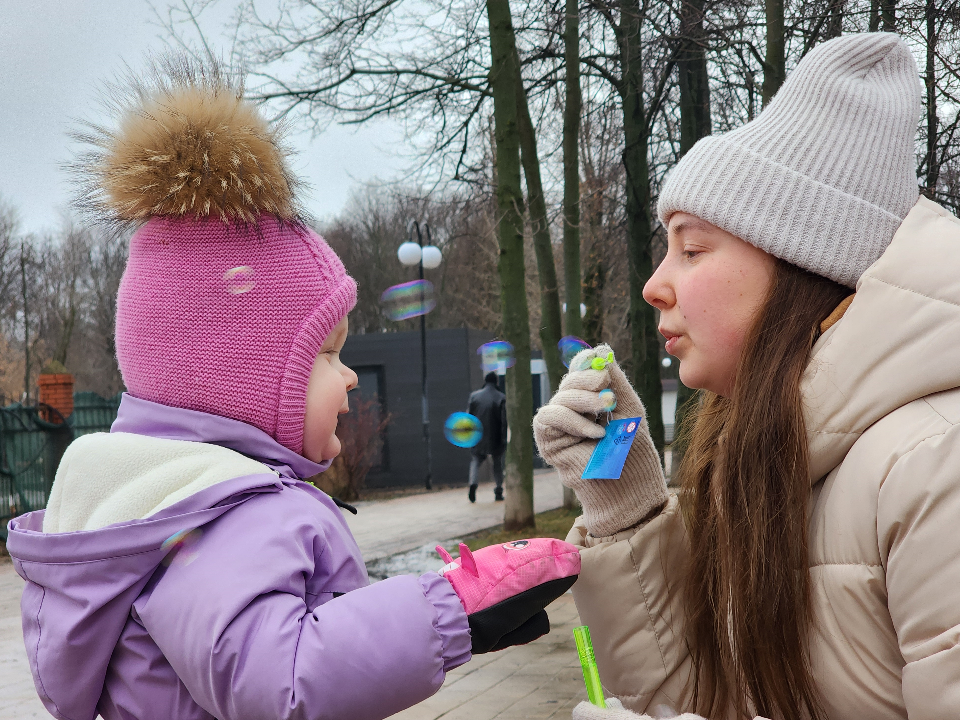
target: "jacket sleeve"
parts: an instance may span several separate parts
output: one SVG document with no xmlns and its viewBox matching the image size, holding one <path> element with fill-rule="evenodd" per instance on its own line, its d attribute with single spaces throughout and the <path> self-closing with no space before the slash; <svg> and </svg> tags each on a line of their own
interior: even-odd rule
<svg viewBox="0 0 960 720">
<path fill-rule="evenodd" d="M 960 425 L 953 425 L 944 433 L 927 439 L 896 461 L 885 479 L 878 498 L 877 529 L 881 557 L 885 572 L 888 607 L 905 665 L 902 671 L 903 700 L 910 720 L 929 720 L 955 716 L 960 704 L 960 534 L 957 529 L 960 516 Z"/>
<path fill-rule="evenodd" d="M 686 538 L 675 495 L 671 495 L 666 507 L 660 514 L 643 524 L 610 537 L 596 538 L 589 535 L 579 518 L 566 540 L 581 547 L 581 574 L 572 589 L 581 621 L 590 628 L 601 680 L 606 690 L 635 712 L 650 712 L 664 703 L 680 713 L 686 710 L 684 693 L 691 666 L 683 634 L 684 621 L 681 580 L 687 557 Z"/>
<path fill-rule="evenodd" d="M 442 684 L 446 671 L 470 658 L 470 639 L 467 618 L 450 584 L 438 575 L 400 576 L 353 590 L 308 610 L 305 586 L 317 567 L 316 558 L 327 552 L 323 566 L 333 570 L 330 592 L 337 593 L 337 562 L 324 538 L 324 520 L 316 508 L 289 491 L 250 499 L 204 528 L 186 561 L 176 558 L 133 609 L 196 702 L 219 720 L 355 719 L 370 720 L 385 718 L 432 695 Z"/>
</svg>

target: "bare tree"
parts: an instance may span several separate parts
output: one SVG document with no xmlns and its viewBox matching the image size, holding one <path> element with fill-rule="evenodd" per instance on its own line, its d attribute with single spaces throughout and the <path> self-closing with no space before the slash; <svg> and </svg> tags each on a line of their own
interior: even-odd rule
<svg viewBox="0 0 960 720">
<path fill-rule="evenodd" d="M 42 270 L 38 279 L 42 286 L 38 290 L 41 301 L 38 333 L 42 337 L 50 359 L 63 365 L 67 364 L 67 357 L 79 323 L 83 320 L 87 281 L 90 276 L 89 257 L 91 238 L 89 230 L 68 222 L 56 238 L 47 237 L 38 248 L 38 261 Z"/>
<path fill-rule="evenodd" d="M 34 401 L 37 374 L 49 361 L 54 360 L 67 367 L 76 377 L 76 390 L 90 390 L 111 396 L 123 388 L 115 356 L 114 335 L 116 296 L 126 257 L 126 238 L 102 234 L 67 220 L 60 231 L 44 237 L 16 233 L 13 210 L 6 206 L 0 214 L 0 316 L 0 395 L 29 402 Z"/>
<path fill-rule="evenodd" d="M 16 313 L 19 327 L 23 361 L 23 381 L 21 398 L 23 403 L 29 403 L 33 395 L 34 379 L 41 364 L 37 357 L 43 353 L 42 338 L 38 331 L 41 321 L 41 280 L 44 269 L 41 255 L 36 248 L 37 240 L 31 236 L 19 236 L 19 250 L 16 260 L 17 300 L 19 301 Z"/>
<path fill-rule="evenodd" d="M 19 230 L 19 222 L 15 209 L 0 198 L 0 316 L 7 318 L 14 304 L 13 291 L 15 283 L 15 252 Z"/>
<path fill-rule="evenodd" d="M 77 380 L 77 388 L 91 390 L 108 397 L 120 392 L 124 387 L 116 358 L 115 334 L 117 297 L 127 258 L 129 239 L 127 235 L 102 232 L 95 228 L 89 230 L 91 236 L 88 246 L 88 289 L 83 330 L 74 350 L 83 357 L 71 361 L 68 367 L 72 367 Z"/>
<path fill-rule="evenodd" d="M 494 98 L 494 112 L 496 133 L 497 201 L 500 252 L 499 269 L 501 283 L 504 336 L 514 347 L 516 364 L 507 371 L 507 407 L 508 425 L 512 430 L 508 443 L 505 484 L 506 488 L 505 529 L 516 530 L 535 526 L 533 508 L 532 437 L 528 430 L 532 421 L 532 390 L 527 375 L 530 359 L 529 327 L 524 274 L 523 199 L 520 183 L 520 122 L 517 103 L 518 57 L 509 0 L 486 0 L 490 32 L 491 57 L 490 82 Z"/>
<path fill-rule="evenodd" d="M 444 198 L 426 199 L 419 190 L 370 186 L 358 191 L 337 218 L 320 228 L 321 233 L 343 261 L 348 271 L 358 281 L 358 303 L 352 314 L 351 333 L 365 333 L 392 330 L 415 329 L 415 321 L 392 321 L 382 313 L 380 295 L 388 287 L 411 279 L 409 272 L 397 260 L 396 249 L 409 235 L 411 218 L 430 226 L 432 241 L 442 249 L 444 260 L 438 269 L 424 271 L 435 287 L 437 306 L 427 317 L 427 327 L 449 327 L 466 326 L 499 332 L 501 327 L 496 235 L 493 229 L 494 211 L 490 194 L 477 188 L 475 192 Z"/>
<path fill-rule="evenodd" d="M 17 281 L 18 270 L 19 224 L 16 210 L 0 198 L 0 405 L 4 404 L 5 399 L 19 396 L 20 392 L 16 390 L 18 381 L 16 378 L 22 375 L 17 351 L 12 339 L 15 329 L 18 304 Z"/>
</svg>

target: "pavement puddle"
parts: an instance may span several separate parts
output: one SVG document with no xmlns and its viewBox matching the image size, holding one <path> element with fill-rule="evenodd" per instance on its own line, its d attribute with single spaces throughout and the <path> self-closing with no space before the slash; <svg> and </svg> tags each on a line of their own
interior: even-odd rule
<svg viewBox="0 0 960 720">
<path fill-rule="evenodd" d="M 440 570 L 444 563 L 435 550 L 437 545 L 441 544 L 449 548 L 458 544 L 460 540 L 446 540 L 429 542 L 413 550 L 366 562 L 367 571 L 371 581 L 379 581 L 393 576 L 410 574 L 419 575 L 427 572 Z"/>
</svg>

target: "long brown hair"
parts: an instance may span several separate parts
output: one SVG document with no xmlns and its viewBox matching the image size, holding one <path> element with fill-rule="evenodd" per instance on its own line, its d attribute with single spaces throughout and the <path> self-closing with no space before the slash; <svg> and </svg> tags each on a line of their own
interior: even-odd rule
<svg viewBox="0 0 960 720">
<path fill-rule="evenodd" d="M 680 469 L 682 510 L 691 544 L 691 557 L 685 589 L 688 612 L 688 640 L 694 665 L 693 696 L 697 711 L 707 717 L 724 717 L 731 707 L 746 718 L 750 704 L 754 712 L 776 720 L 797 720 L 822 717 L 810 670 L 807 639 L 812 620 L 807 549 L 809 493 L 807 441 L 801 403 L 800 382 L 818 326 L 851 290 L 778 259 L 768 296 L 745 340 L 731 398 L 705 393 L 694 423 L 687 434 L 688 448 Z"/>
</svg>

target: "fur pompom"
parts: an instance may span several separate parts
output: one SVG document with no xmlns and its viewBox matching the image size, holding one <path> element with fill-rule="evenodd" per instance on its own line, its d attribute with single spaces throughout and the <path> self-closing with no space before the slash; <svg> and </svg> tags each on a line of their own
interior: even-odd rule
<svg viewBox="0 0 960 720">
<path fill-rule="evenodd" d="M 259 213 L 269 213 L 287 222 L 299 219 L 294 194 L 297 182 L 288 169 L 279 130 L 271 127 L 253 103 L 243 98 L 242 77 L 229 74 L 214 60 L 203 62 L 182 56 L 154 62 L 146 80 L 131 77 L 125 85 L 114 85 L 107 106 L 117 118 L 116 130 L 89 124 L 86 132 L 74 137 L 94 146 L 72 166 L 83 187 L 77 205 L 94 219 L 121 225 L 140 224 L 155 216 L 218 217 L 225 222 L 255 223 Z"/>
</svg>

